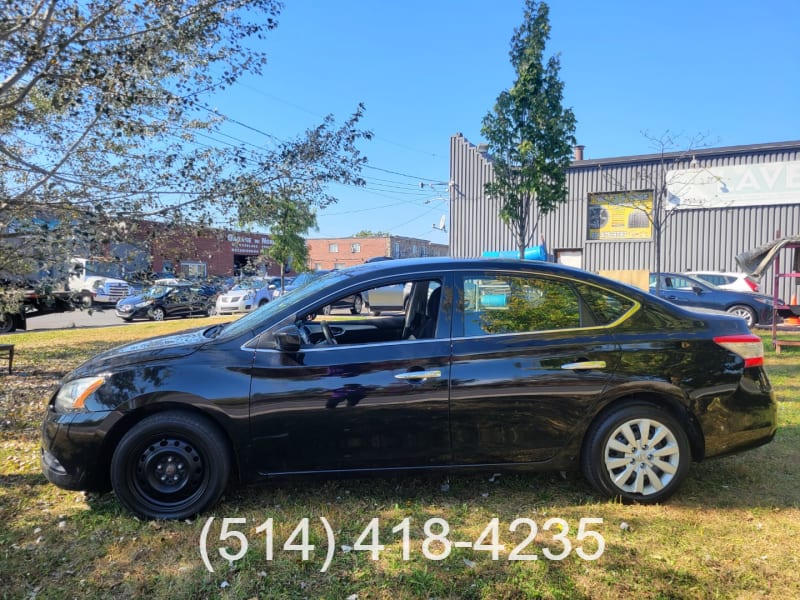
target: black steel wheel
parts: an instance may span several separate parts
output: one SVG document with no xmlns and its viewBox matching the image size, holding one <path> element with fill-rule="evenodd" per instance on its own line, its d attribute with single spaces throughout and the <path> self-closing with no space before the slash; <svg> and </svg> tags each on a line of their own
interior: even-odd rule
<svg viewBox="0 0 800 600">
<path fill-rule="evenodd" d="M 191 517 L 214 505 L 222 494 L 228 482 L 231 465 L 231 453 L 226 439 L 216 426 L 206 418 L 190 413 L 172 411 L 149 416 L 133 427 L 122 439 L 113 454 L 111 465 L 111 484 L 118 499 L 130 512 L 147 519 L 183 519 Z"/>
<path fill-rule="evenodd" d="M 585 439 L 582 455 L 582 466 L 585 477 L 598 491 L 607 496 L 619 498 L 628 503 L 652 504 L 664 501 L 676 491 L 687 474 L 691 458 L 691 452 L 688 437 L 681 423 L 667 411 L 653 404 L 642 402 L 624 405 L 600 417 L 591 427 Z"/>
<path fill-rule="evenodd" d="M 9 333 L 15 331 L 16 327 L 15 318 L 12 313 L 8 313 L 0 312 L 0 334 L 5 333 Z"/>
</svg>

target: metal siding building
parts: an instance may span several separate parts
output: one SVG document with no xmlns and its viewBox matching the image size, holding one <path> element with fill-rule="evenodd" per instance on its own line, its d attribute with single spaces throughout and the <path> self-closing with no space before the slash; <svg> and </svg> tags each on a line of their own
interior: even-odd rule
<svg viewBox="0 0 800 600">
<path fill-rule="evenodd" d="M 532 244 L 538 243 L 540 235 L 544 238 L 549 253 L 557 260 L 567 254 L 580 259 L 579 267 L 594 272 L 612 270 L 652 270 L 654 266 L 654 239 L 589 240 L 589 195 L 632 190 L 653 191 L 653 183 L 668 164 L 670 169 L 710 168 L 800 161 L 800 141 L 710 149 L 700 149 L 687 152 L 574 161 L 567 174 L 568 202 L 541 219 Z M 800 235 L 800 188 L 788 203 L 717 208 L 698 208 L 675 210 L 665 221 L 662 237 L 662 271 L 706 270 L 739 271 L 734 256 L 774 240 L 778 231 L 784 236 Z M 459 133 L 451 138 L 450 198 L 451 212 L 451 255 L 458 257 L 476 257 L 488 250 L 516 250 L 516 243 L 512 230 L 498 218 L 500 201 L 485 197 L 483 185 L 494 177 L 491 162 L 484 151 L 485 147 L 473 145 Z M 779 295 L 787 301 L 799 290 L 791 280 L 782 279 Z M 761 281 L 761 292 L 772 294 L 773 273 L 771 269 Z M 782 265 L 792 264 L 788 256 L 780 260 Z"/>
</svg>

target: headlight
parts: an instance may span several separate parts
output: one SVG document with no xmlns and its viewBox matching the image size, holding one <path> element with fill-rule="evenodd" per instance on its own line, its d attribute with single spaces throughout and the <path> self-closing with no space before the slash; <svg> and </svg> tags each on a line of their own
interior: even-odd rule
<svg viewBox="0 0 800 600">
<path fill-rule="evenodd" d="M 102 385 L 105 381 L 105 377 L 101 376 L 81 378 L 69 382 L 61 387 L 56 396 L 54 403 L 54 407 L 57 412 L 64 413 L 74 411 L 83 410 L 86 399 Z"/>
</svg>

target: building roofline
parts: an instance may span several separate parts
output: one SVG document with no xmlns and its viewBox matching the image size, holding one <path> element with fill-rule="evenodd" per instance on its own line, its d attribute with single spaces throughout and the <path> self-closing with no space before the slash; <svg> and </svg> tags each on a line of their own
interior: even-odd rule
<svg viewBox="0 0 800 600">
<path fill-rule="evenodd" d="M 673 159 L 699 157 L 711 157 L 720 155 L 741 154 L 752 154 L 756 152 L 769 152 L 783 150 L 800 150 L 800 140 L 794 141 L 774 142 L 732 146 L 721 147 L 688 149 L 661 153 L 615 157 L 586 159 L 581 161 L 572 161 L 571 167 L 577 167 L 642 162 L 657 161 L 662 159 Z"/>
<path fill-rule="evenodd" d="M 742 145 L 688 149 L 659 153 L 600 158 L 594 158 L 571 162 L 571 168 L 590 167 L 600 165 L 607 165 L 658 161 L 664 159 L 670 160 L 684 158 L 690 159 L 694 157 L 711 157 L 720 155 L 741 154 L 751 154 L 755 152 L 770 152 L 784 150 L 795 150 L 800 151 L 800 140 L 762 143 Z M 459 138 L 476 149 L 477 145 L 469 141 L 460 131 L 451 137 Z M 481 153 L 482 158 L 487 159 Z"/>
</svg>

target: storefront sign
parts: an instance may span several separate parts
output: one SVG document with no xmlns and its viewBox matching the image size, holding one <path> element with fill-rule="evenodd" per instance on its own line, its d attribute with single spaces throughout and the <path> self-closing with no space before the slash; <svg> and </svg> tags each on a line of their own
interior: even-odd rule
<svg viewBox="0 0 800 600">
<path fill-rule="evenodd" d="M 784 204 L 800 204 L 800 161 L 787 161 L 770 163 L 674 170 L 666 172 L 666 180 L 669 194 L 666 205 L 667 209 L 692 209 Z"/>
<path fill-rule="evenodd" d="M 262 250 L 269 247 L 274 244 L 270 237 L 264 234 L 256 234 L 228 233 L 227 239 L 232 245 L 232 250 L 234 254 L 251 255 L 260 255 Z"/>
</svg>

